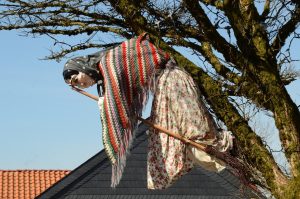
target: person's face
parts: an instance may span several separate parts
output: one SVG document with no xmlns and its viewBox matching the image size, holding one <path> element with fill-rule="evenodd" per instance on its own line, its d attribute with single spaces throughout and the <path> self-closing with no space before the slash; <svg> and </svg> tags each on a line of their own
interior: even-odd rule
<svg viewBox="0 0 300 199">
<path fill-rule="evenodd" d="M 75 75 L 73 75 L 72 74 L 71 79 L 67 80 L 67 83 L 80 88 L 87 88 L 91 86 L 96 83 L 95 82 L 94 79 L 93 79 L 88 75 L 84 73 L 80 72 L 78 73 L 80 74 Z"/>
</svg>

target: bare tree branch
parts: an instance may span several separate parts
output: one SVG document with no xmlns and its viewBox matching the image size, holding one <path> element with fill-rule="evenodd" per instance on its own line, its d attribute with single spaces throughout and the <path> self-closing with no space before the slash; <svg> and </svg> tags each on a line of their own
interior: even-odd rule
<svg viewBox="0 0 300 199">
<path fill-rule="evenodd" d="M 270 12 L 270 0 L 265 0 L 264 9 L 261 15 L 261 21 L 264 21 Z"/>
<path fill-rule="evenodd" d="M 3 0 L 0 4 L 0 30 L 22 30 L 28 35 L 45 35 L 53 40 L 54 49 L 48 59 L 59 59 L 76 51 L 91 48 L 105 48 L 114 44 L 122 38 L 129 38 L 147 31 L 153 43 L 171 54 L 185 70 L 189 72 L 197 83 L 210 107 L 218 119 L 224 123 L 228 129 L 233 130 L 243 150 L 244 157 L 247 163 L 261 172 L 272 192 L 276 196 L 284 198 L 286 191 L 294 183 L 282 173 L 264 142 L 258 137 L 248 124 L 248 120 L 252 115 L 243 114 L 239 108 L 240 104 L 235 104 L 229 99 L 238 96 L 245 98 L 245 105 L 254 104 L 261 110 L 265 110 L 271 113 L 279 131 L 282 147 L 291 167 L 291 176 L 295 181 L 300 174 L 300 155 L 299 151 L 300 141 L 300 114 L 299 109 L 292 100 L 284 86 L 294 80 L 296 72 L 292 70 L 284 70 L 297 60 L 293 56 L 291 46 L 294 41 L 299 40 L 299 3 L 295 0 L 261 1 L 239 0 L 226 1 L 214 0 L 164 0 L 160 1 L 150 0 L 94 0 L 90 1 L 74 0 Z M 177 51 L 177 47 L 184 47 L 192 52 L 186 57 L 197 56 L 192 62 Z M 109 42 L 101 40 L 100 33 L 109 33 L 116 38 Z M 76 42 L 76 35 L 81 35 L 75 44 L 64 41 L 61 37 L 72 36 Z M 198 61 L 202 64 L 210 69 L 205 70 L 194 64 Z M 264 7 L 261 16 L 258 12 L 257 3 Z"/>
<path fill-rule="evenodd" d="M 280 50 L 284 45 L 286 41 L 287 38 L 294 32 L 298 25 L 300 21 L 300 6 L 297 5 L 295 10 L 290 20 L 283 25 L 278 31 L 278 33 L 275 39 L 272 44 L 272 47 L 271 47 L 274 54 L 275 55 L 277 55 Z"/>
</svg>

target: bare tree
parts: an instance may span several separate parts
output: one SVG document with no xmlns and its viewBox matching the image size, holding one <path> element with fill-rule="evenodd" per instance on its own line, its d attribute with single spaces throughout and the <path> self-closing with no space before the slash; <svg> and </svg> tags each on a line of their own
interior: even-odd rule
<svg viewBox="0 0 300 199">
<path fill-rule="evenodd" d="M 125 38 L 129 38 L 147 31 L 154 43 L 174 56 L 180 65 L 186 69 L 194 78 L 214 113 L 237 137 L 247 163 L 260 171 L 273 195 L 279 198 L 286 198 L 300 195 L 300 189 L 295 187 L 300 184 L 300 111 L 284 87 L 296 78 L 296 74 L 290 67 L 292 63 L 297 63 L 290 53 L 293 42 L 299 38 L 300 2 L 296 0 L 259 0 L 255 1 L 245 0 L 164 0 L 160 1 L 150 0 L 142 0 L 138 1 L 130 0 L 2 0 L 0 4 L 0 30 L 22 29 L 26 34 L 41 35 L 46 35 L 52 38 L 56 46 L 61 46 L 60 50 L 52 53 L 48 58 L 57 59 L 78 50 L 107 47 Z M 247 118 L 243 117 L 234 104 L 230 102 L 231 97 L 243 97 L 256 106 L 272 113 L 279 132 L 282 147 L 291 169 L 291 177 L 286 176 L 279 168 L 270 152 L 266 147 L 259 136 L 250 128 Z M 77 36 L 86 37 L 85 41 L 74 44 L 69 44 L 58 39 L 62 36 Z M 177 51 L 177 47 L 184 47 L 191 55 L 195 55 L 202 63 L 196 64 Z M 104 32 L 118 37 L 113 43 L 97 39 L 97 35 Z"/>
</svg>

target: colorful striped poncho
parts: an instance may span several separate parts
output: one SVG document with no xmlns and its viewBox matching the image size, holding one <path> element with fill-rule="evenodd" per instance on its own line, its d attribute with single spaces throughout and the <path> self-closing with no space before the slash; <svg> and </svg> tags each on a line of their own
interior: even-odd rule
<svg viewBox="0 0 300 199">
<path fill-rule="evenodd" d="M 147 40 L 145 33 L 139 37 L 128 40 L 122 43 L 118 46 L 106 52 L 99 64 L 99 68 L 104 78 L 105 90 L 104 100 L 101 111 L 102 130 L 103 142 L 105 150 L 112 164 L 112 182 L 111 186 L 115 187 L 119 182 L 126 163 L 126 154 L 129 150 L 134 135 L 133 134 L 134 130 L 137 125 L 137 116 L 141 116 L 142 110 L 148 98 L 148 92 L 154 83 L 156 69 L 160 68 L 167 62 L 169 58 L 168 54 L 157 48 Z"/>
</svg>

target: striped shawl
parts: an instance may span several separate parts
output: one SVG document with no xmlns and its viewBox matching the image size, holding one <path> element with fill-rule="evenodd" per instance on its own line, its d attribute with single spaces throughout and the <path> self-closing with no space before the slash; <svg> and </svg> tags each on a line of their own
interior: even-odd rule
<svg viewBox="0 0 300 199">
<path fill-rule="evenodd" d="M 102 130 L 103 142 L 105 150 L 112 164 L 112 182 L 111 186 L 115 187 L 119 182 L 126 163 L 126 153 L 128 153 L 133 137 L 134 130 L 137 125 L 136 116 L 141 116 L 142 110 L 148 98 L 149 90 L 153 87 L 155 79 L 155 71 L 163 66 L 167 62 L 169 58 L 168 54 L 157 48 L 147 39 L 145 33 L 137 38 L 133 38 L 122 43 L 118 46 L 108 51 L 102 58 L 99 64 L 99 68 L 104 78 L 105 90 L 104 100 L 101 111 Z"/>
</svg>

